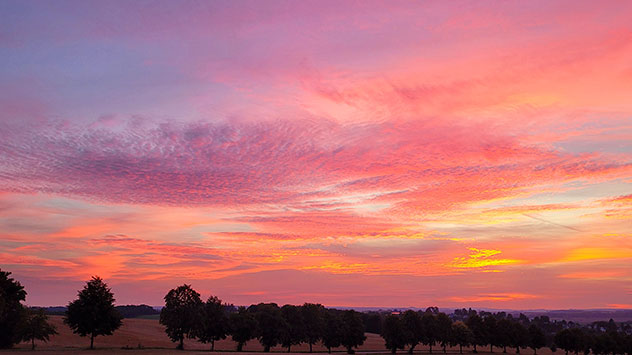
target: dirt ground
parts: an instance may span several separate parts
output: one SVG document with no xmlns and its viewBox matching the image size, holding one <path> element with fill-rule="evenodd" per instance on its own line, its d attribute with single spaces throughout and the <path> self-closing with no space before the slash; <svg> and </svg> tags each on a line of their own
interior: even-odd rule
<svg viewBox="0 0 632 355">
<path fill-rule="evenodd" d="M 175 350 L 175 343 L 171 342 L 164 331 L 163 327 L 154 319 L 124 319 L 122 327 L 111 336 L 102 336 L 95 338 L 95 350 L 88 350 L 90 338 L 77 336 L 63 323 L 61 316 L 51 316 L 50 320 L 56 327 L 59 334 L 52 337 L 48 343 L 36 342 L 36 353 L 41 354 L 65 354 L 82 353 L 95 354 L 182 354 L 206 352 L 210 350 L 210 344 L 203 344 L 191 339 L 185 340 L 185 351 Z M 358 349 L 358 353 L 388 353 L 384 346 L 384 340 L 377 334 L 367 334 L 367 341 Z M 235 351 L 236 345 L 231 339 L 216 342 L 214 350 L 218 353 Z M 0 354 L 22 354 L 30 351 L 31 347 L 30 343 L 23 343 L 10 350 L 1 350 Z M 262 348 L 257 340 L 251 340 L 244 346 L 244 354 L 251 352 L 261 352 Z M 293 353 L 307 352 L 310 348 L 305 344 L 291 347 Z M 318 344 L 314 346 L 314 352 L 327 352 L 326 348 Z M 415 353 L 429 353 L 428 347 L 417 347 Z M 553 355 L 549 349 L 541 349 L 537 355 Z M 287 348 L 275 347 L 272 352 L 287 352 Z M 433 350 L 433 354 L 442 355 L 442 350 L 436 346 Z M 532 349 L 522 350 L 522 355 L 532 355 Z M 457 348 L 447 350 L 451 354 L 459 353 Z M 344 352 L 344 348 L 336 348 L 335 352 Z M 514 354 L 516 349 L 508 349 L 508 353 Z M 499 349 L 495 349 L 495 354 L 503 354 Z M 464 352 L 471 353 L 471 349 L 464 348 Z M 479 355 L 483 353 L 479 347 Z M 405 354 L 404 350 L 397 353 Z"/>
</svg>

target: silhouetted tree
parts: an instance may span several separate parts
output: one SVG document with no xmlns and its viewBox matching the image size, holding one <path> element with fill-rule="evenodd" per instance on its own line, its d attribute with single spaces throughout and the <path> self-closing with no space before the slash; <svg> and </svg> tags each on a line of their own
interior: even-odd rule
<svg viewBox="0 0 632 355">
<path fill-rule="evenodd" d="M 391 351 L 394 355 L 398 349 L 402 349 L 406 346 L 406 342 L 405 329 L 402 324 L 401 320 L 398 316 L 390 314 L 386 316 L 383 323 L 381 336 L 385 341 L 385 347 Z"/>
<path fill-rule="evenodd" d="M 422 344 L 429 346 L 429 352 L 432 353 L 432 346 L 436 343 L 438 339 L 438 335 L 436 323 L 436 318 L 435 314 L 427 310 L 422 316 L 421 321 L 422 319 L 422 327 L 424 334 Z"/>
<path fill-rule="evenodd" d="M 35 340 L 40 340 L 44 342 L 48 341 L 50 336 L 53 335 L 58 334 L 55 327 L 48 322 L 48 317 L 42 308 L 36 309 L 29 309 L 27 313 L 28 314 L 22 330 L 22 341 L 31 341 L 33 351 L 35 348 Z"/>
<path fill-rule="evenodd" d="M 24 321 L 25 313 L 25 309 L 21 302 L 24 301 L 27 294 L 22 285 L 17 281 L 10 277 L 11 272 L 7 272 L 0 269 L 0 348 L 10 348 L 21 341 L 19 330 Z"/>
<path fill-rule="evenodd" d="M 416 346 L 423 341 L 424 331 L 421 317 L 419 313 L 412 310 L 406 310 L 402 315 L 401 321 L 404 332 L 406 343 L 409 347 L 408 354 L 412 354 Z"/>
<path fill-rule="evenodd" d="M 467 317 L 466 322 L 465 322 L 472 334 L 471 344 L 472 344 L 474 353 L 477 353 L 477 346 L 484 346 L 486 343 L 485 328 L 483 323 L 483 319 L 477 314 L 475 313 Z"/>
<path fill-rule="evenodd" d="M 541 329 L 535 324 L 531 324 L 528 329 L 529 337 L 529 347 L 534 350 L 534 355 L 536 355 L 538 350 L 546 345 L 546 340 L 545 335 Z"/>
<path fill-rule="evenodd" d="M 331 353 L 331 349 L 342 345 L 342 336 L 341 336 L 343 327 L 342 320 L 340 316 L 338 311 L 326 309 L 324 313 L 324 322 L 325 326 L 322 337 L 323 345 L 327 348 L 329 353 Z"/>
<path fill-rule="evenodd" d="M 614 353 L 614 349 L 613 342 L 611 338 L 608 333 L 602 333 L 595 336 L 595 339 L 592 350 L 594 354 L 599 355 L 604 355 Z"/>
<path fill-rule="evenodd" d="M 512 346 L 516 348 L 516 354 L 520 354 L 520 348 L 526 348 L 529 344 L 529 332 L 525 326 L 519 321 L 514 321 L 512 325 L 511 334 L 511 338 L 510 342 Z"/>
<path fill-rule="evenodd" d="M 271 347 L 275 346 L 281 342 L 285 327 L 285 321 L 277 304 L 273 303 L 259 303 L 261 304 L 251 306 L 249 309 L 250 312 L 254 312 L 258 327 L 257 330 L 257 335 L 261 344 L 264 346 L 264 352 L 269 352 Z"/>
<path fill-rule="evenodd" d="M 322 339 L 324 328 L 324 320 L 323 315 L 325 308 L 319 304 L 305 303 L 301 308 L 301 310 L 304 322 L 304 328 L 305 340 L 309 345 L 309 351 L 312 352 L 312 346 Z"/>
<path fill-rule="evenodd" d="M 152 307 L 145 304 L 139 305 L 123 305 L 115 306 L 116 310 L 120 313 L 123 319 L 128 318 L 136 318 L 142 316 L 148 316 L 159 315 L 160 311 L 157 310 Z"/>
<path fill-rule="evenodd" d="M 572 328 L 568 329 L 564 329 L 555 334 L 555 342 L 556 346 L 564 350 L 566 355 L 568 355 L 568 352 L 574 352 L 577 354 L 582 350 L 583 346 L 582 347 L 583 332 L 578 328 Z"/>
<path fill-rule="evenodd" d="M 203 304 L 199 293 L 192 289 L 190 285 L 185 284 L 169 291 L 164 297 L 165 305 L 161 311 L 159 323 L 165 326 L 165 330 L 170 339 L 174 342 L 178 342 L 177 349 L 184 350 L 184 337 L 193 338 L 195 335 L 195 331 L 200 327 L 203 308 Z"/>
<path fill-rule="evenodd" d="M 382 330 L 383 315 L 379 312 L 375 311 L 370 311 L 366 313 L 361 313 L 365 327 L 365 333 L 381 334 Z"/>
<path fill-rule="evenodd" d="M 483 323 L 485 331 L 485 343 L 490 346 L 490 352 L 493 352 L 493 347 L 499 345 L 498 338 L 498 323 L 495 317 L 491 315 L 488 315 L 483 318 Z"/>
<path fill-rule="evenodd" d="M 342 313 L 341 344 L 347 349 L 347 353 L 350 354 L 356 353 L 352 348 L 362 345 L 366 339 L 364 332 L 364 328 L 360 314 L 353 310 L 347 310 Z"/>
<path fill-rule="evenodd" d="M 452 326 L 452 322 L 448 316 L 445 313 L 441 312 L 436 315 L 436 322 L 435 320 L 437 335 L 437 339 L 440 343 L 443 349 L 443 352 L 446 353 L 446 348 L 450 341 L 451 335 Z"/>
<path fill-rule="evenodd" d="M 282 346 L 287 347 L 289 353 L 291 350 L 291 346 L 300 344 L 306 338 L 305 333 L 305 323 L 300 307 L 292 305 L 284 305 L 281 309 L 281 313 L 286 325 L 285 331 L 283 333 L 281 342 Z"/>
<path fill-rule="evenodd" d="M 503 353 L 507 353 L 507 347 L 512 345 L 513 322 L 506 318 L 502 318 L 497 322 L 497 326 L 495 336 L 497 343 L 497 345 L 503 348 Z"/>
<path fill-rule="evenodd" d="M 103 335 L 110 335 L 122 325 L 122 317 L 114 307 L 114 296 L 109 287 L 98 276 L 94 276 L 90 281 L 88 281 L 82 290 L 78 292 L 78 298 L 68 304 L 64 322 L 71 328 L 73 332 L 82 336 L 90 335 L 90 349 L 94 349 L 94 340 L 96 336 Z"/>
<path fill-rule="evenodd" d="M 439 308 L 435 306 L 431 306 L 426 308 L 425 313 L 428 313 L 436 315 L 439 313 Z"/>
<path fill-rule="evenodd" d="M 227 308 L 217 296 L 210 296 L 201 308 L 200 320 L 196 328 L 194 329 L 193 334 L 201 343 L 211 343 L 210 351 L 214 351 L 214 345 L 217 340 L 225 339 L 230 330 L 228 322 L 228 312 Z"/>
<path fill-rule="evenodd" d="M 453 346 L 459 345 L 459 352 L 463 354 L 462 347 L 467 346 L 471 343 L 473 335 L 471 331 L 464 322 L 460 321 L 455 321 L 457 322 L 452 323 L 451 335 L 450 340 L 450 345 Z"/>
<path fill-rule="evenodd" d="M 237 312 L 230 315 L 229 320 L 232 338 L 237 344 L 237 351 L 241 352 L 243 349 L 243 345 L 248 341 L 256 337 L 257 333 L 257 320 L 253 313 L 249 312 L 244 306 L 240 306 Z"/>
</svg>

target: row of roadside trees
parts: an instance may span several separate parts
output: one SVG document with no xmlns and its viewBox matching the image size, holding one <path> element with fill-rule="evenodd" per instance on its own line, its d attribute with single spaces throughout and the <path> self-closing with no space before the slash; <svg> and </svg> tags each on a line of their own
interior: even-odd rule
<svg viewBox="0 0 632 355">
<path fill-rule="evenodd" d="M 530 319 L 521 313 L 518 318 L 504 312 L 493 313 L 470 310 L 456 310 L 451 316 L 438 311 L 437 307 L 431 307 L 423 311 L 408 310 L 402 313 L 388 314 L 383 317 L 381 335 L 385 340 L 386 346 L 393 354 L 399 349 L 407 349 L 411 354 L 417 345 L 422 344 L 428 346 L 431 354 L 433 346 L 440 346 L 445 354 L 447 346 L 458 347 L 461 354 L 464 347 L 471 347 L 476 354 L 481 347 L 489 347 L 489 352 L 493 352 L 495 348 L 500 348 L 504 354 L 508 348 L 514 348 L 516 354 L 520 354 L 521 349 L 531 348 L 535 355 L 540 348 L 548 347 L 555 352 L 558 348 L 564 350 L 566 355 L 570 352 L 577 354 L 632 354 L 632 324 L 618 324 L 611 320 L 607 322 L 595 322 L 587 326 L 565 321 L 552 321 L 546 316 L 537 317 Z"/>
<path fill-rule="evenodd" d="M 507 347 L 515 348 L 518 354 L 521 348 L 531 347 L 535 353 L 541 348 L 547 345 L 546 336 L 542 329 L 534 324 L 530 325 L 512 317 L 505 317 L 504 313 L 492 314 L 480 317 L 475 310 L 464 320 L 454 320 L 450 317 L 433 306 L 423 311 L 408 310 L 400 314 L 391 314 L 386 316 L 383 323 L 382 336 L 386 342 L 386 347 L 395 353 L 397 349 L 407 348 L 411 354 L 416 346 L 422 344 L 428 346 L 431 353 L 434 346 L 440 346 L 445 354 L 447 346 L 458 347 L 461 354 L 464 347 L 472 346 L 475 353 L 481 347 L 489 347 L 489 351 L 493 353 L 494 347 L 502 348 L 503 352 L 507 352 Z"/>
<path fill-rule="evenodd" d="M 238 307 L 224 303 L 215 296 L 211 296 L 203 303 L 199 293 L 192 289 L 190 285 L 183 285 L 169 291 L 165 298 L 165 305 L 160 314 L 160 323 L 164 325 L 167 334 L 174 342 L 178 343 L 177 348 L 184 349 L 184 338 L 196 339 L 203 343 L 210 343 L 210 350 L 214 351 L 214 342 L 230 336 L 237 345 L 237 351 L 241 351 L 248 340 L 257 339 L 261 344 L 265 352 L 269 352 L 271 348 L 280 345 L 287 348 L 289 353 L 292 346 L 304 343 L 308 344 L 311 353 L 314 345 L 320 342 L 331 352 L 332 348 L 343 346 L 352 354 L 355 347 L 362 345 L 366 339 L 361 314 L 353 310 L 328 309 L 319 304 L 306 303 L 301 306 L 287 305 L 280 307 L 275 303 L 261 303 L 245 307 Z"/>
<path fill-rule="evenodd" d="M 170 339 L 178 344 L 177 348 L 184 349 L 184 338 L 195 339 L 209 345 L 212 352 L 216 341 L 230 337 L 236 343 L 237 351 L 241 351 L 248 340 L 258 339 L 266 353 L 273 347 L 280 345 L 291 351 L 292 346 L 304 343 L 309 344 L 310 353 L 315 344 L 321 343 L 331 352 L 332 348 L 344 346 L 349 354 L 365 342 L 365 332 L 379 332 L 385 341 L 385 346 L 393 353 L 405 349 L 412 354 L 419 345 L 426 345 L 431 353 L 438 346 L 445 353 L 448 346 L 458 347 L 461 353 L 464 347 L 471 347 L 475 353 L 484 347 L 491 352 L 498 347 L 505 353 L 508 348 L 514 348 L 516 353 L 528 347 L 536 353 L 542 347 L 549 347 L 554 351 L 559 349 L 577 354 L 632 354 L 632 323 L 596 322 L 586 325 L 563 321 L 552 321 L 546 316 L 530 319 L 521 313 L 518 318 L 504 312 L 494 313 L 460 309 L 449 315 L 439 311 L 437 307 L 430 307 L 424 311 L 384 312 L 359 313 L 353 310 L 328 309 L 319 304 L 287 305 L 280 307 L 274 303 L 261 303 L 245 307 L 235 307 L 212 295 L 203 302 L 200 294 L 186 284 L 169 291 L 165 297 L 165 305 L 160 312 L 160 321 Z M 49 337 L 57 333 L 42 309 L 30 309 L 22 305 L 26 295 L 24 288 L 6 272 L 0 270 L 0 348 L 6 348 L 23 341 L 30 341 L 35 348 L 35 340 L 47 341 Z M 113 334 L 122 324 L 122 317 L 114 305 L 114 295 L 101 278 L 93 277 L 78 294 L 76 299 L 68 304 L 64 321 L 77 335 L 90 337 L 90 348 L 94 348 L 94 340 L 97 336 Z"/>
</svg>

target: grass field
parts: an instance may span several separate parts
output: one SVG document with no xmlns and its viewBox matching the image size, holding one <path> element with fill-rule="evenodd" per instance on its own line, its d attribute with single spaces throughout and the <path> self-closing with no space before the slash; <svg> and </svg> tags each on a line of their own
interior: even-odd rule
<svg viewBox="0 0 632 355">
<path fill-rule="evenodd" d="M 174 353 L 178 354 L 208 352 L 210 345 L 200 343 L 194 340 L 185 340 L 185 351 L 175 351 L 175 345 L 166 335 L 163 328 L 156 319 L 124 319 L 122 327 L 111 336 L 102 336 L 95 339 L 96 350 L 87 350 L 91 339 L 73 334 L 69 328 L 63 324 L 62 316 L 51 316 L 49 321 L 57 327 L 58 335 L 52 337 L 48 343 L 36 342 L 36 352 L 40 354 L 63 354 L 83 352 L 91 354 L 111 354 L 115 353 L 128 354 L 170 354 Z M 379 335 L 367 333 L 367 341 L 358 349 L 358 353 L 388 353 L 384 347 L 384 341 Z M 233 341 L 227 339 L 215 343 L 215 352 L 235 352 L 236 345 Z M 31 348 L 30 343 L 23 343 L 10 350 L 2 350 L 0 354 L 23 353 L 29 352 Z M 245 353 L 262 351 L 262 347 L 256 339 L 248 342 L 244 348 Z M 292 352 L 307 352 L 310 348 L 305 344 L 292 347 Z M 551 350 L 542 348 L 537 355 L 552 355 Z M 314 347 L 315 352 L 326 352 L 326 348 L 319 344 Z M 286 348 L 274 347 L 272 352 L 286 352 Z M 416 353 L 428 353 L 427 347 L 420 347 Z M 437 347 L 433 349 L 433 353 L 438 355 L 442 354 L 441 350 Z M 522 350 L 523 354 L 532 354 L 532 350 Z M 458 349 L 447 349 L 451 353 L 458 353 Z M 336 348 L 336 352 L 343 352 L 344 348 Z M 513 354 L 516 350 L 508 349 L 509 353 Z M 496 348 L 496 354 L 502 354 L 500 350 Z M 469 348 L 463 352 L 472 352 Z M 405 353 L 403 350 L 398 353 Z"/>
</svg>

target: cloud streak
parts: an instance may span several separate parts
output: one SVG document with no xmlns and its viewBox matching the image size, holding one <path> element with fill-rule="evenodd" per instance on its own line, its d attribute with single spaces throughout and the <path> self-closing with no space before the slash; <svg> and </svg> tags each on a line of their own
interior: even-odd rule
<svg viewBox="0 0 632 355">
<path fill-rule="evenodd" d="M 325 302 L 331 305 L 379 305 L 379 297 L 391 297 L 394 306 L 438 306 L 603 307 L 629 304 L 628 265 L 632 262 L 630 190 L 632 182 L 632 86 L 631 4 L 579 1 L 508 3 L 281 1 L 151 2 L 112 2 L 93 4 L 69 0 L 54 4 L 6 1 L 0 4 L 0 265 L 10 269 L 33 289 L 34 302 L 51 302 L 38 295 L 56 294 L 61 305 L 75 295 L 62 290 L 95 273 L 107 278 L 124 302 L 160 303 L 165 289 L 186 280 L 234 301 Z M 144 290 L 136 295 L 125 290 L 133 285 Z"/>
</svg>

